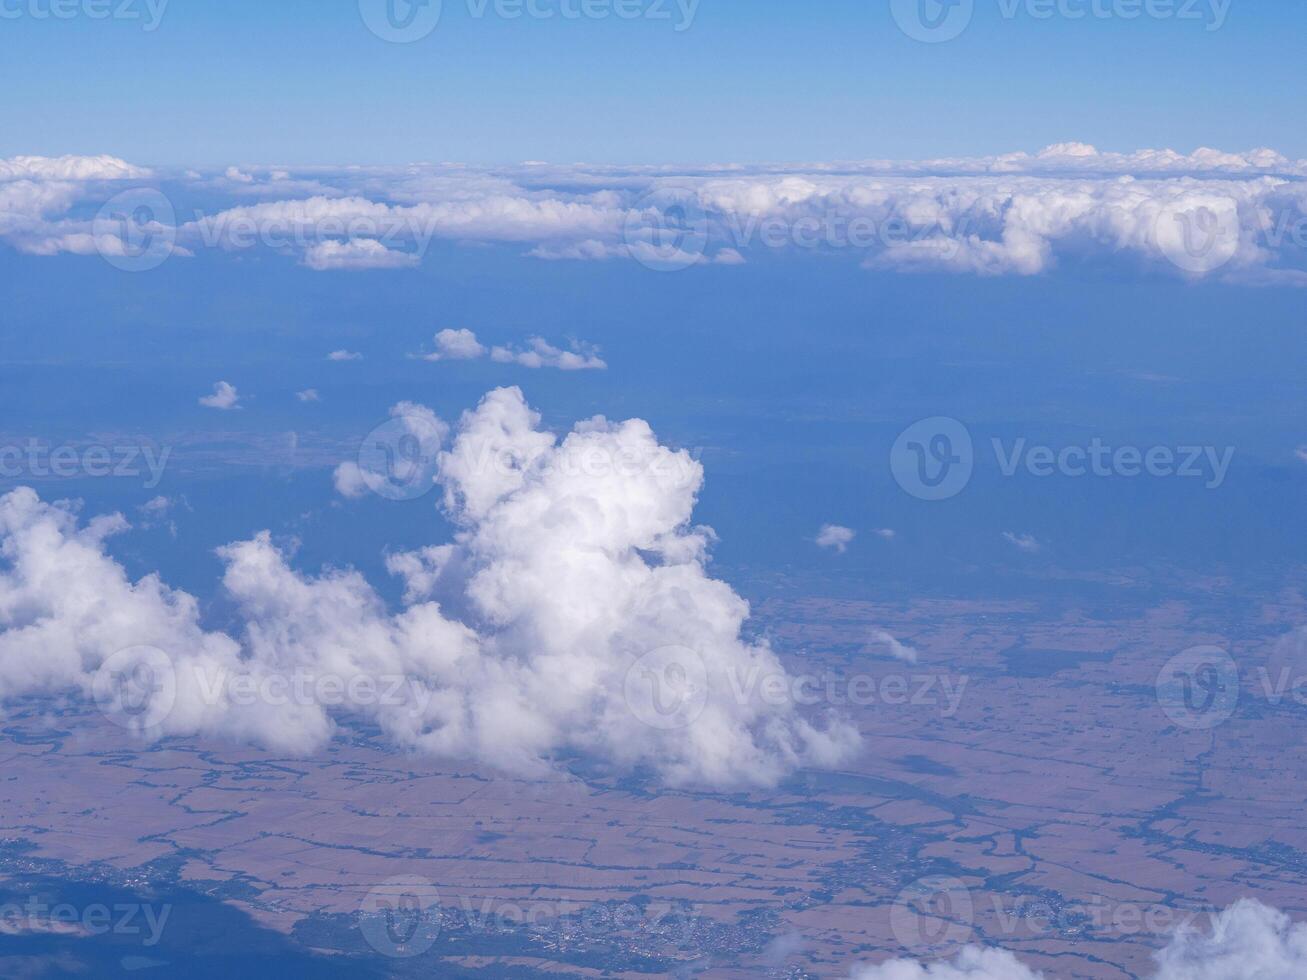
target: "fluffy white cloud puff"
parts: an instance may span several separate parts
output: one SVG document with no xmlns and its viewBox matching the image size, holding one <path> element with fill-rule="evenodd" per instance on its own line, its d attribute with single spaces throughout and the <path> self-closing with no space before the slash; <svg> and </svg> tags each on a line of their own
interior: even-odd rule
<svg viewBox="0 0 1307 980">
<path fill-rule="evenodd" d="M 93 695 L 109 716 L 150 736 L 199 734 L 250 740 L 276 752 L 315 752 L 354 716 L 368 718 L 399 746 L 440 757 L 473 760 L 519 774 L 547 775 L 560 757 L 578 753 L 620 771 L 648 771 L 672 785 L 744 786 L 773 784 L 800 765 L 834 766 L 855 750 L 860 738 L 846 721 L 764 701 L 757 680 L 787 675 L 767 643 L 742 638 L 749 606 L 706 568 L 711 532 L 690 523 L 703 469 L 687 454 L 661 446 L 646 422 L 589 419 L 561 438 L 545 430 L 516 388 L 494 390 L 460 420 L 446 449 L 445 425 L 421 405 L 396 406 L 396 423 L 420 429 L 419 449 L 433 457 L 432 488 L 458 530 L 452 541 L 389 558 L 389 566 L 406 584 L 403 606 L 392 610 L 355 570 L 303 574 L 267 532 L 222 548 L 224 586 L 244 624 L 231 634 L 205 629 L 196 600 L 152 575 L 135 582 L 106 551 L 105 540 L 126 526 L 121 517 L 97 518 L 82 526 L 74 512 L 22 488 L 0 498 L 0 698 L 73 690 Z M 354 463 L 337 487 L 356 496 L 386 476 Z"/>
</svg>

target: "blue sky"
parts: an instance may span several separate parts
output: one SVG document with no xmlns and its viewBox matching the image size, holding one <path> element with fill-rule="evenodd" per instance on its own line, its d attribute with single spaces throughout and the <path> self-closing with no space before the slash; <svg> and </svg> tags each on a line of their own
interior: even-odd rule
<svg viewBox="0 0 1307 980">
<path fill-rule="evenodd" d="M 1096 0 L 1112 16 L 1041 17 L 1041 0 L 978 0 L 970 26 L 953 41 L 925 45 L 897 28 L 888 0 L 834 0 L 804 4 L 766 0 L 700 0 L 689 23 L 671 0 L 667 18 L 544 19 L 474 15 L 473 0 L 445 0 L 439 26 L 415 44 L 388 44 L 367 31 L 356 0 L 229 0 L 220 4 L 171 0 L 152 32 L 146 0 L 112 0 L 136 19 L 51 18 L 47 0 L 4 0 L 0 155 L 106 152 L 148 164 L 480 162 L 520 161 L 667 162 L 912 158 L 1031 149 L 1072 138 L 1121 152 L 1149 146 L 1245 148 L 1267 145 L 1296 158 L 1307 156 L 1307 134 L 1296 124 L 1303 100 L 1302 38 L 1307 35 L 1307 5 L 1217 0 L 1177 0 L 1172 16 L 1126 18 L 1134 0 Z M 1090 9 L 1091 0 L 1060 0 L 1068 10 Z"/>
</svg>

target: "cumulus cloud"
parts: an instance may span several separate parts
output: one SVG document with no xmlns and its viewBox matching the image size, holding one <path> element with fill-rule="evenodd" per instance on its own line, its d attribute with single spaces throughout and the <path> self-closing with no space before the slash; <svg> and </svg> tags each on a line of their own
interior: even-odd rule
<svg viewBox="0 0 1307 980">
<path fill-rule="evenodd" d="M 433 353 L 423 355 L 424 359 L 432 361 L 449 360 L 468 360 L 480 358 L 487 353 L 487 349 L 478 340 L 474 332 L 466 328 L 462 329 L 444 329 L 435 334 L 434 341 L 436 349 Z"/>
<path fill-rule="evenodd" d="M 209 395 L 200 397 L 197 402 L 202 406 L 219 410 L 232 410 L 238 408 L 240 397 L 235 386 L 226 381 L 215 382 L 213 393 Z"/>
<path fill-rule="evenodd" d="M 296 396 L 299 401 L 303 403 L 316 403 L 321 401 L 320 393 L 315 388 L 309 388 L 296 392 Z"/>
<path fill-rule="evenodd" d="M 478 359 L 487 355 L 496 362 L 515 364 L 532 369 L 549 368 L 564 370 L 602 370 L 607 368 L 596 346 L 575 341 L 568 350 L 559 348 L 540 337 L 530 337 L 525 347 L 498 345 L 488 348 L 480 342 L 473 331 L 466 329 L 444 329 L 434 336 L 434 352 L 412 356 L 431 361 L 466 360 Z"/>
<path fill-rule="evenodd" d="M 157 720 L 158 734 L 188 733 L 233 736 L 288 747 L 294 744 L 305 750 L 329 733 L 326 716 L 310 711 L 288 710 L 283 720 L 268 706 L 234 701 L 216 680 L 223 672 L 260 674 L 263 665 L 242 662 L 239 644 L 227 636 L 202 630 L 195 598 L 169 588 L 154 574 L 132 583 L 122 566 L 105 554 L 105 540 L 128 526 L 120 516 L 96 518 L 81 528 L 71 508 L 43 503 L 31 489 L 21 488 L 0 498 L 0 698 L 74 690 L 96 696 L 108 711 L 129 726 L 149 715 L 133 715 L 134 695 L 166 680 L 168 713 Z M 154 650 L 168 650 L 179 670 L 157 661 Z M 110 672 L 122 683 L 117 687 L 103 683 Z"/>
<path fill-rule="evenodd" d="M 878 630 L 873 632 L 870 639 L 873 644 L 884 648 L 887 653 L 892 657 L 910 664 L 917 664 L 919 656 L 917 650 L 899 641 L 886 630 Z"/>
<path fill-rule="evenodd" d="M 492 360 L 503 363 L 511 363 L 532 369 L 553 368 L 566 371 L 587 370 L 605 370 L 608 364 L 599 356 L 598 350 L 591 345 L 576 343 L 568 350 L 561 349 L 538 337 L 531 337 L 524 348 L 497 346 L 492 348 L 490 354 Z"/>
<path fill-rule="evenodd" d="M 1307 975 L 1307 924 L 1294 924 L 1285 913 L 1252 900 L 1242 900 L 1216 917 L 1209 934 L 1193 929 L 1182 930 L 1158 956 L 1159 969 L 1154 980 L 1294 980 Z"/>
<path fill-rule="evenodd" d="M 527 775 L 548 775 L 560 755 L 580 753 L 620 771 L 645 771 L 671 784 L 771 785 L 798 766 L 836 766 L 860 744 L 856 730 L 836 716 L 813 717 L 765 698 L 748 679 L 786 674 L 767 642 L 743 638 L 748 604 L 706 570 L 711 531 L 691 524 L 703 469 L 685 453 L 662 447 L 645 421 L 586 420 L 560 438 L 544 429 L 517 389 L 499 389 L 461 417 L 452 440 L 436 457 L 437 497 L 457 530 L 452 541 L 390 558 L 387 566 L 405 582 L 405 601 L 392 610 L 358 572 L 332 568 L 312 576 L 293 568 L 291 552 L 264 532 L 220 549 L 224 586 L 242 626 L 230 634 L 203 628 L 197 600 L 150 575 L 134 582 L 105 549 L 105 539 L 127 526 L 118 515 L 81 523 L 70 506 L 45 503 L 29 488 L 0 497 L 0 698 L 75 690 L 94 696 L 107 715 L 148 736 L 198 734 L 248 740 L 283 753 L 319 750 L 348 718 L 365 717 L 404 749 L 479 762 Z M 423 416 L 421 405 L 396 406 L 395 421 Z"/>
<path fill-rule="evenodd" d="M 367 495 L 371 488 L 363 470 L 358 464 L 352 461 L 347 461 L 338 465 L 333 474 L 333 482 L 336 492 L 348 499 L 359 499 Z"/>
<path fill-rule="evenodd" d="M 408 499 L 424 495 L 435 483 L 435 461 L 450 427 L 428 407 L 412 402 L 400 402 L 390 410 L 390 421 L 377 429 L 364 441 L 359 461 L 346 461 L 337 466 L 333 474 L 335 490 L 347 499 L 358 499 L 372 492 L 382 497 Z"/>
<path fill-rule="evenodd" d="M 351 351 L 344 349 L 341 349 L 330 352 L 327 356 L 327 360 L 335 362 L 345 362 L 362 360 L 364 356 L 360 353 Z"/>
<path fill-rule="evenodd" d="M 1307 975 L 1307 924 L 1294 924 L 1284 913 L 1247 898 L 1213 916 L 1209 932 L 1188 928 L 1175 933 L 1165 948 L 1156 955 L 1157 967 L 1150 980 L 1298 980 Z M 901 958 L 876 965 L 858 965 L 850 973 L 851 980 L 1044 980 L 1044 974 L 1029 968 L 1008 951 L 967 947 L 953 960 L 929 963 Z"/>
<path fill-rule="evenodd" d="M 159 495 L 141 505 L 138 509 L 143 513 L 151 515 L 160 515 L 165 514 L 172 508 L 173 504 L 171 499 L 163 495 Z"/>
<path fill-rule="evenodd" d="M 815 539 L 816 544 L 822 548 L 830 549 L 842 554 L 846 552 L 848 547 L 856 537 L 856 532 L 846 527 L 830 524 L 826 524 L 821 527 Z"/>
<path fill-rule="evenodd" d="M 397 269 L 414 267 L 420 263 L 420 255 L 389 248 L 375 239 L 356 239 L 347 241 L 328 240 L 311 245 L 305 253 L 304 264 L 315 271 Z"/>
</svg>

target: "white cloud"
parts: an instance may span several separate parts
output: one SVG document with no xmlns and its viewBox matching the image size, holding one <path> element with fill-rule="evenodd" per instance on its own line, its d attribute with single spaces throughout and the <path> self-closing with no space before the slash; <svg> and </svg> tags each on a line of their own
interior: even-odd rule
<svg viewBox="0 0 1307 980">
<path fill-rule="evenodd" d="M 1020 551 L 1030 554 L 1039 553 L 1044 545 L 1034 536 L 1027 533 L 1018 533 L 1010 531 L 1003 531 L 1002 537 Z"/>
<path fill-rule="evenodd" d="M 114 182 L 146 180 L 152 176 L 151 171 L 107 155 L 57 157 L 21 156 L 0 160 L 0 238 L 26 254 L 49 256 L 64 253 L 83 255 L 102 254 L 112 256 L 124 254 L 124 242 L 104 222 L 98 223 L 90 218 L 69 219 L 67 215 L 74 206 L 82 202 L 90 202 L 89 213 L 93 215 L 99 206 L 122 191 Z"/>
<path fill-rule="evenodd" d="M 150 170 L 132 165 L 118 158 L 106 155 L 90 156 L 75 156 L 69 155 L 56 158 L 36 156 L 19 156 L 7 159 L 0 159 L 0 181 L 21 180 L 80 181 L 106 181 L 147 179 L 152 175 Z"/>
<path fill-rule="evenodd" d="M 826 524 L 821 527 L 815 539 L 816 543 L 819 547 L 832 549 L 841 554 L 845 553 L 848 547 L 856 537 L 856 532 L 846 527 L 830 524 Z"/>
<path fill-rule="evenodd" d="M 768 966 L 774 969 L 782 967 L 792 958 L 804 952 L 806 945 L 803 935 L 795 931 L 791 931 L 779 935 L 769 943 L 764 950 L 762 956 L 763 962 Z"/>
<path fill-rule="evenodd" d="M 434 483 L 434 462 L 449 431 L 449 426 L 426 406 L 410 402 L 400 402 L 389 411 L 391 421 L 373 432 L 363 444 L 364 451 L 378 451 L 382 455 L 366 468 L 360 464 L 368 459 L 339 463 L 333 474 L 334 486 L 338 493 L 349 499 L 359 499 L 371 492 L 383 497 L 409 498 L 424 495 Z M 415 486 L 412 493 L 389 493 L 392 482 L 398 479 L 404 482 L 421 481 L 423 485 Z"/>
<path fill-rule="evenodd" d="M 175 522 L 169 519 L 169 514 L 175 509 L 176 501 L 164 495 L 158 495 L 141 505 L 137 508 L 140 518 L 139 526 L 145 529 L 152 529 L 162 527 L 166 528 L 173 537 L 177 537 L 177 526 Z"/>
<path fill-rule="evenodd" d="M 348 499 L 359 499 L 367 495 L 372 488 L 363 469 L 356 463 L 352 461 L 347 461 L 338 465 L 333 473 L 333 484 L 337 492 Z"/>
<path fill-rule="evenodd" d="M 420 255 L 389 248 L 377 240 L 364 238 L 345 241 L 328 240 L 311 245 L 305 252 L 304 264 L 315 271 L 393 269 L 411 268 L 420 264 Z"/>
<path fill-rule="evenodd" d="M 529 255 L 556 260 L 635 260 L 661 269 L 741 263 L 758 248 L 843 250 L 875 270 L 1035 276 L 1068 261 L 1101 260 L 1181 278 L 1212 278 L 1251 285 L 1307 285 L 1307 193 L 1301 184 L 1307 165 L 1263 148 L 1246 152 L 1146 150 L 1120 155 L 1069 141 L 1032 153 L 916 161 L 865 161 L 769 166 L 719 165 L 688 173 L 665 167 L 518 166 L 485 170 L 456 165 L 293 170 L 231 169 L 225 177 L 186 177 L 206 193 L 229 197 L 214 213 L 180 222 L 174 254 L 192 254 L 196 248 L 270 248 L 295 256 L 315 270 L 415 267 L 431 242 L 520 244 Z M 150 172 L 110 157 L 48 158 L 18 157 L 0 163 L 0 238 L 31 254 L 119 254 L 125 247 L 114 227 L 68 216 L 79 202 L 90 213 L 113 192 L 107 181 L 147 178 Z M 689 235 L 669 234 L 669 207 L 686 212 Z M 244 204 L 251 194 L 284 198 Z"/>
<path fill-rule="evenodd" d="M 357 352 L 353 352 L 343 349 L 330 352 L 327 356 L 327 360 L 335 362 L 341 362 L 358 361 L 363 359 L 363 355 Z"/>
<path fill-rule="evenodd" d="M 1151 980 L 1299 980 L 1307 975 L 1307 924 L 1294 924 L 1284 913 L 1252 900 L 1242 900 L 1212 918 L 1210 930 L 1181 929 L 1157 955 L 1157 971 L 1151 974 Z M 967 947 L 953 960 L 929 963 L 901 958 L 876 965 L 858 965 L 850 972 L 851 980 L 1043 980 L 1044 974 L 1031 969 L 1006 950 Z"/>
<path fill-rule="evenodd" d="M 877 630 L 872 633 L 870 639 L 873 644 L 884 646 L 888 654 L 895 659 L 911 664 L 917 664 L 919 657 L 917 650 L 912 647 L 902 643 L 886 630 Z"/>
<path fill-rule="evenodd" d="M 296 396 L 299 401 L 303 403 L 316 403 L 321 401 L 321 397 L 317 389 L 309 388 L 297 392 Z"/>
<path fill-rule="evenodd" d="M 851 980 L 1044 980 L 1044 975 L 1031 970 L 1010 953 L 1002 950 L 967 947 L 952 961 L 927 964 L 905 959 L 892 960 L 879 965 L 855 967 L 851 974 Z"/>
<path fill-rule="evenodd" d="M 498 346 L 491 349 L 490 356 L 495 362 L 512 363 L 532 369 L 553 368 L 567 371 L 584 370 L 605 370 L 608 364 L 599 356 L 598 350 L 591 345 L 576 343 L 570 351 L 556 347 L 539 337 L 533 337 L 528 340 L 526 349 Z"/>
<path fill-rule="evenodd" d="M 166 651 L 176 669 L 177 707 L 148 726 L 151 734 L 201 733 L 250 740 L 281 752 L 315 752 L 331 737 L 337 714 L 367 716 L 399 746 L 439 756 L 472 759 L 520 774 L 547 774 L 557 754 L 579 752 L 622 771 L 647 770 L 670 784 L 769 785 L 800 766 L 834 766 L 860 743 L 855 729 L 836 717 L 808 718 L 792 704 L 774 706 L 740 680 L 786 672 L 766 642 L 742 638 L 749 605 L 705 570 L 711 531 L 690 524 L 703 469 L 685 454 L 660 446 L 646 422 L 590 419 L 561 439 L 544 431 L 517 389 L 499 389 L 463 417 L 437 468 L 449 517 L 459 529 L 452 543 L 390 560 L 407 585 L 404 607 L 392 613 L 361 575 L 344 569 L 303 575 L 266 532 L 221 549 L 225 587 L 245 625 L 239 638 L 201 628 L 197 601 L 150 576 L 134 584 L 103 549 L 103 537 L 125 526 L 120 517 L 99 519 L 79 530 L 75 515 L 22 489 L 0 499 L 0 696 L 94 687 L 98 668 L 122 649 L 148 644 Z M 319 697 L 289 705 L 237 699 L 223 676 L 248 676 L 255 688 L 298 671 L 351 681 L 398 677 L 392 701 L 351 697 L 340 707 Z M 656 712 L 640 697 L 660 681 L 653 694 L 677 694 L 674 713 Z M 111 662 L 131 680 L 138 651 Z M 421 407 L 397 407 L 400 418 Z"/>
<path fill-rule="evenodd" d="M 887 528 L 882 528 L 872 531 L 875 535 L 885 540 L 893 540 L 896 536 L 897 532 L 893 529 Z"/>
<path fill-rule="evenodd" d="M 226 381 L 219 381 L 214 384 L 214 390 L 211 395 L 203 396 L 198 399 L 199 405 L 219 410 L 232 410 L 238 408 L 240 397 L 235 386 Z"/>
<path fill-rule="evenodd" d="M 138 508 L 141 512 L 150 515 L 160 515 L 165 514 L 173 507 L 173 502 L 166 496 L 160 495 L 155 497 L 143 504 Z"/>
<path fill-rule="evenodd" d="M 769 243 L 779 248 L 840 249 L 862 255 L 868 268 L 905 271 L 929 270 L 990 275 L 1037 275 L 1055 267 L 1065 258 L 1128 256 L 1171 274 L 1192 277 L 1277 272 L 1286 282 L 1300 277 L 1298 267 L 1278 268 L 1300 259 L 1304 197 L 1297 185 L 1275 177 L 1233 178 L 1067 176 L 833 176 L 794 175 L 708 179 L 694 189 L 691 202 L 753 247 Z"/>
<path fill-rule="evenodd" d="M 144 672 L 146 681 L 159 681 L 145 647 L 168 650 L 179 669 L 170 672 L 170 710 L 159 721 L 157 734 L 227 735 L 301 752 L 329 737 L 331 723 L 322 711 L 235 702 L 216 680 L 224 673 L 262 675 L 262 664 L 241 662 L 239 644 L 223 634 L 206 632 L 198 625 L 199 607 L 191 595 L 168 588 L 154 574 L 132 583 L 123 568 L 104 553 L 104 540 L 128 526 L 120 516 L 97 518 L 81 529 L 71 509 L 42 503 L 33 490 L 21 488 L 0 498 L 0 698 L 75 690 L 92 694 L 102 665 L 109 664 L 130 688 Z M 123 711 L 123 696 L 105 699 L 107 710 L 129 727 L 143 718 Z"/>
<path fill-rule="evenodd" d="M 468 360 L 480 358 L 487 353 L 487 349 L 478 340 L 474 332 L 468 329 L 443 329 L 434 336 L 436 351 L 423 358 L 431 361 L 448 360 Z"/>
<path fill-rule="evenodd" d="M 514 364 L 533 369 L 550 368 L 564 370 L 602 370 L 608 368 L 594 345 L 576 342 L 570 350 L 561 349 L 538 337 L 530 337 L 525 348 L 500 345 L 488 348 L 479 341 L 475 333 L 467 329 L 444 329 L 434 336 L 435 352 L 416 356 L 429 361 L 460 360 L 473 360 L 488 355 L 496 362 Z"/>
<path fill-rule="evenodd" d="M 1159 969 L 1154 980 L 1298 980 L 1307 975 L 1307 924 L 1295 924 L 1283 913 L 1253 900 L 1242 900 L 1215 918 L 1210 933 L 1188 930 L 1180 932 L 1158 957 Z"/>
</svg>

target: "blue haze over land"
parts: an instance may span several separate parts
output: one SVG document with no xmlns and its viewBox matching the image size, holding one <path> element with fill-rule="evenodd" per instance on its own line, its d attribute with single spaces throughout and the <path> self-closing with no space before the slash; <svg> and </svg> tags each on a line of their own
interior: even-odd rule
<svg viewBox="0 0 1307 980">
<path fill-rule="evenodd" d="M 1090 268 L 1027 279 L 884 275 L 861 270 L 842 256 L 767 254 L 747 266 L 656 274 L 633 263 L 544 263 L 498 248 L 468 250 L 436 246 L 420 270 L 318 275 L 274 254 L 205 254 L 139 275 L 124 275 L 95 258 L 8 257 L 0 273 L 11 307 L 3 325 L 0 408 L 7 433 L 76 440 L 92 431 L 138 433 L 164 443 L 209 432 L 276 441 L 289 431 L 335 441 L 343 461 L 397 400 L 418 400 L 451 420 L 495 385 L 518 384 L 557 431 L 593 414 L 648 419 L 665 442 L 696 451 L 707 470 L 698 518 L 719 531 L 718 558 L 729 567 L 835 574 L 853 589 L 989 588 L 994 569 L 1102 568 L 1157 561 L 1257 573 L 1296 559 L 1307 467 L 1294 455 L 1304 408 L 1301 292 L 1187 284 Z M 135 507 L 156 494 L 185 495 L 194 510 L 177 514 L 178 538 L 123 538 L 115 549 L 164 551 L 164 575 L 201 594 L 212 592 L 219 569 L 210 549 L 265 527 L 302 539 L 301 561 L 379 567 L 381 553 L 447 538 L 432 495 L 403 504 L 377 498 L 333 508 L 330 464 L 288 466 L 286 452 L 238 450 L 232 467 L 199 473 L 178 453 L 156 489 L 139 479 L 59 481 L 42 492 L 85 497 L 88 512 Z M 1207 446 L 1236 452 L 1222 485 L 1205 478 L 1004 476 L 990 442 L 1087 446 L 1096 436 L 1109 446 Z M 890 445 L 905 426 L 929 416 L 952 416 L 971 427 L 978 461 L 971 485 L 951 500 L 925 503 L 904 492 L 889 474 Z M 431 363 L 409 358 L 444 327 L 469 327 L 489 343 L 533 334 L 582 338 L 601 346 L 608 371 L 550 372 L 484 361 Z M 843 557 L 820 552 L 810 539 L 826 520 L 864 532 Z M 242 393 L 242 410 L 218 414 L 196 404 L 217 377 L 233 381 Z M 1029 533 L 1048 545 L 1037 555 L 1020 554 L 1002 532 Z M 364 360 L 334 364 L 325 357 L 336 348 L 358 351 Z M 312 386 L 323 401 L 303 405 L 294 393 Z M 876 527 L 898 531 L 892 542 L 867 534 Z"/>
</svg>

